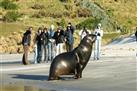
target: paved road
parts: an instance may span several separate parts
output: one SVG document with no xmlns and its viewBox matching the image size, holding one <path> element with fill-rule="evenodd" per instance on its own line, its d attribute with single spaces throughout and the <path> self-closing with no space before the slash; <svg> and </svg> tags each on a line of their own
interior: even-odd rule
<svg viewBox="0 0 137 91">
<path fill-rule="evenodd" d="M 63 76 L 63 79 L 58 81 L 47 81 L 48 78 L 49 68 L 50 63 L 47 64 L 45 63 L 37 65 L 31 64 L 33 65 L 28 66 L 24 66 L 19 63 L 21 62 L 15 62 L 11 64 L 1 64 L 1 66 L 3 70 L 1 70 L 1 76 L 0 80 L 1 86 L 14 86 L 16 90 L 14 91 L 17 91 L 17 87 L 18 89 L 18 91 L 49 91 L 49 90 L 56 91 L 137 91 L 137 81 L 136 77 L 137 75 L 136 71 L 137 67 L 136 65 L 137 61 L 135 57 L 133 56 L 121 56 L 117 57 L 113 56 L 108 57 L 104 56 L 105 57 L 102 57 L 100 61 L 94 61 L 91 59 L 87 66 L 84 70 L 83 73 L 83 78 L 81 79 L 76 80 L 71 77 L 73 76 Z M 18 68 L 18 70 L 13 69 L 15 68 Z"/>
</svg>

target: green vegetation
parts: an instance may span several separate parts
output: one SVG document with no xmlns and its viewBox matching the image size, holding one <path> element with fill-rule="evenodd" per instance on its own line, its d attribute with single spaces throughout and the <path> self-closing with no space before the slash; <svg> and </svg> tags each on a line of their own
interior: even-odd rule
<svg viewBox="0 0 137 91">
<path fill-rule="evenodd" d="M 10 0 L 4 0 L 0 2 L 0 7 L 1 7 L 6 10 L 14 10 L 18 8 L 17 4 L 14 3 Z"/>
<path fill-rule="evenodd" d="M 13 22 L 18 20 L 19 17 L 20 19 L 21 15 L 22 14 L 20 14 L 16 11 L 10 11 L 8 12 L 7 12 L 3 18 L 3 21 L 9 22 Z"/>
</svg>

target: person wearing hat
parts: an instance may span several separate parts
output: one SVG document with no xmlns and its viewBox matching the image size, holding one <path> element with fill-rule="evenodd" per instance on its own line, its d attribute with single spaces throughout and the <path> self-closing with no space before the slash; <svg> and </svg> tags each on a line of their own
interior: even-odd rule
<svg viewBox="0 0 137 91">
<path fill-rule="evenodd" d="M 101 23 L 99 23 L 96 28 L 94 32 L 96 36 L 95 46 L 94 53 L 94 60 L 99 60 L 100 58 L 100 54 L 101 46 L 101 42 L 103 35 L 103 31 L 101 27 Z"/>
</svg>

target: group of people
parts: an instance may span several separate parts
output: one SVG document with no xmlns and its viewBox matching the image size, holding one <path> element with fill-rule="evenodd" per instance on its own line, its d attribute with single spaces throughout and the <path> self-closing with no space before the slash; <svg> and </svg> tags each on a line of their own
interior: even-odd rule
<svg viewBox="0 0 137 91">
<path fill-rule="evenodd" d="M 67 52 L 69 52 L 73 50 L 74 39 L 73 35 L 75 31 L 75 30 L 74 26 L 70 23 L 69 22 L 65 30 L 59 25 L 56 30 L 54 26 L 55 25 L 51 25 L 49 29 L 45 27 L 44 28 L 40 27 L 38 29 L 35 35 L 34 40 L 34 63 L 38 63 L 51 61 L 55 58 L 54 57 L 66 51 Z M 33 29 L 32 27 L 29 27 L 24 34 L 22 41 L 24 52 L 22 61 L 24 65 L 25 65 L 29 64 L 28 57 L 29 48 L 31 40 L 31 33 Z M 94 33 L 97 37 L 96 38 L 94 50 L 94 60 L 99 60 L 100 56 L 100 54 L 101 40 L 103 35 L 103 31 L 101 27 L 101 26 L 100 22 L 97 26 L 97 27 L 94 32 Z M 79 35 L 81 40 L 87 35 L 91 33 L 86 27 L 82 27 L 84 28 L 79 32 Z"/>
<path fill-rule="evenodd" d="M 74 38 L 73 35 L 75 30 L 72 24 L 70 23 L 69 22 L 65 30 L 59 25 L 56 30 L 54 27 L 54 25 L 51 25 L 49 29 L 45 27 L 44 28 L 40 27 L 38 29 L 35 35 L 34 40 L 34 61 L 35 59 L 34 63 L 38 63 L 52 61 L 54 57 L 58 55 L 63 52 L 65 52 L 65 48 L 67 52 L 72 51 L 73 49 Z M 22 37 L 22 42 L 24 51 L 23 58 L 22 60 L 24 65 L 30 64 L 29 63 L 28 58 L 28 52 L 31 40 L 30 34 L 31 36 L 32 27 L 30 27 L 24 34 L 23 39 Z"/>
</svg>

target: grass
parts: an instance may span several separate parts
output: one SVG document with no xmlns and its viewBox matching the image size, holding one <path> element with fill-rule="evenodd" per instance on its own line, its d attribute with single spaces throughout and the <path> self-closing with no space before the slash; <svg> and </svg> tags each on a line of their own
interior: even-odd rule
<svg viewBox="0 0 137 91">
<path fill-rule="evenodd" d="M 0 36 L 2 36 L 6 37 L 10 35 L 14 32 L 18 32 L 22 30 L 24 30 L 25 26 L 22 25 L 17 23 L 0 23 Z"/>
<path fill-rule="evenodd" d="M 109 44 L 111 42 L 117 38 L 122 34 L 120 33 L 107 33 L 105 34 L 104 34 L 102 39 L 103 45 Z"/>
</svg>

